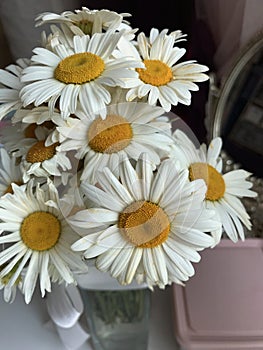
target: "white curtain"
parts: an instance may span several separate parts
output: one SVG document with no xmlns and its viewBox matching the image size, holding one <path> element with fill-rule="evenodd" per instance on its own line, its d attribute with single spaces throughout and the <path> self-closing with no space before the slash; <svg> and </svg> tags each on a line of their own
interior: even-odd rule
<svg viewBox="0 0 263 350">
<path fill-rule="evenodd" d="M 197 18 L 206 22 L 210 29 L 216 46 L 216 50 L 214 58 L 214 63 L 217 71 L 218 77 L 221 77 L 226 71 L 239 50 L 258 32 L 263 29 L 263 0 L 196 0 L 196 12 Z"/>
<path fill-rule="evenodd" d="M 7 39 L 13 59 L 22 58 L 30 58 L 32 55 L 32 49 L 40 44 L 40 35 L 45 27 L 41 27 L 35 28 L 35 17 L 42 12 L 51 12 L 60 13 L 67 10 L 79 9 L 81 1 L 75 0 L 0 0 L 0 17 L 5 35 Z"/>
</svg>

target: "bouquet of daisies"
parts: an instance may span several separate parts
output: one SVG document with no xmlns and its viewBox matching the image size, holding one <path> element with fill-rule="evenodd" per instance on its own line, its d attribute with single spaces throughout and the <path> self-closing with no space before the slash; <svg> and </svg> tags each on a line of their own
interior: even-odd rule
<svg viewBox="0 0 263 350">
<path fill-rule="evenodd" d="M 179 103 L 191 105 L 191 91 L 198 91 L 198 83 L 208 80 L 207 67 L 192 61 L 182 61 L 186 50 L 180 47 L 180 42 L 187 39 L 180 30 L 174 31 L 152 29 L 148 36 L 131 27 L 126 19 L 129 15 L 106 10 L 90 10 L 84 7 L 74 12 L 44 13 L 36 17 L 36 25 L 50 24 L 50 33 L 43 32 L 40 46 L 34 49 L 31 58 L 22 58 L 0 71 L 0 119 L 5 124 L 1 128 L 0 169 L 0 284 L 7 302 L 14 301 L 17 287 L 24 295 L 26 303 L 30 302 L 37 284 L 43 296 L 52 290 L 52 283 L 76 283 L 75 273 L 89 273 L 87 261 L 93 260 L 97 269 L 108 273 L 124 286 L 134 281 L 162 288 L 171 283 L 183 284 L 195 273 L 192 264 L 200 260 L 199 250 L 218 245 L 224 231 L 234 242 L 245 237 L 243 226 L 251 227 L 250 219 L 239 197 L 255 195 L 247 178 L 250 174 L 242 169 L 223 174 L 220 154 L 222 143 L 220 138 L 213 139 L 209 146 L 196 144 L 188 134 L 178 128 L 173 129 L 169 111 Z"/>
</svg>

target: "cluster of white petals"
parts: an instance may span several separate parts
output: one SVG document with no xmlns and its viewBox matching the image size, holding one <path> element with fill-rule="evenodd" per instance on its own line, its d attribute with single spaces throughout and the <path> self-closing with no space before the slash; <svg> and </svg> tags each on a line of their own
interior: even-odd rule
<svg viewBox="0 0 263 350">
<path fill-rule="evenodd" d="M 50 25 L 50 32 L 42 34 L 42 45 L 34 48 L 31 58 L 22 58 L 0 71 L 0 137 L 0 287 L 7 302 L 14 301 L 17 287 L 24 295 L 26 303 L 30 303 L 38 282 L 43 296 L 52 290 L 52 283 L 76 283 L 75 273 L 86 273 L 89 259 L 93 259 L 98 270 L 109 274 L 123 285 L 144 281 L 151 289 L 155 286 L 162 288 L 171 283 L 183 284 L 195 273 L 193 264 L 200 260 L 199 251 L 218 244 L 224 231 L 234 241 L 244 238 L 243 226 L 251 227 L 250 219 L 241 201 L 241 196 L 255 197 L 247 178 L 250 174 L 242 170 L 223 174 L 220 157 L 221 139 L 214 139 L 206 151 L 205 146 L 196 147 L 181 130 L 172 131 L 171 109 L 179 103 L 191 105 L 191 93 L 199 89 L 198 84 L 208 80 L 207 67 L 194 61 L 182 61 L 186 50 L 179 45 L 187 37 L 180 30 L 170 31 L 152 28 L 148 36 L 132 27 L 126 19 L 131 15 L 107 10 L 92 10 L 84 8 L 59 14 L 46 12 L 36 17 L 36 26 Z M 210 172 L 220 180 L 216 183 L 209 183 Z"/>
</svg>

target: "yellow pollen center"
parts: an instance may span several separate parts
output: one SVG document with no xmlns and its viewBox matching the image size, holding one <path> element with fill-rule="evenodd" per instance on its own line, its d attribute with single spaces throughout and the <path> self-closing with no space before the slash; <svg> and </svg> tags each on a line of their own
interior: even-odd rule
<svg viewBox="0 0 263 350">
<path fill-rule="evenodd" d="M 60 222 L 53 214 L 46 212 L 39 211 L 32 213 L 24 219 L 21 225 L 20 232 L 21 237 L 25 245 L 29 248 L 33 250 L 39 251 L 43 251 L 48 250 L 54 246 L 55 246 L 59 239 L 61 231 L 61 227 Z"/>
<path fill-rule="evenodd" d="M 56 148 L 58 145 L 58 143 L 53 144 L 49 146 L 45 146 L 45 140 L 41 140 L 43 141 L 39 141 L 32 146 L 29 150 L 26 157 L 27 162 L 32 163 L 43 162 L 43 161 L 51 159 L 56 153 Z"/>
<path fill-rule="evenodd" d="M 13 185 L 9 184 L 5 191 L 5 195 L 6 193 L 10 193 L 13 194 L 13 191 L 12 186 Z M 16 185 L 20 186 L 24 183 L 18 181 L 13 183 L 18 184 Z"/>
<path fill-rule="evenodd" d="M 198 163 L 193 163 L 189 168 L 189 177 L 191 181 L 198 179 L 203 179 L 205 182 L 207 186 L 206 199 L 212 201 L 216 201 L 223 197 L 225 192 L 225 182 L 222 176 L 215 168 L 210 165 L 206 163 L 196 162 Z"/>
<path fill-rule="evenodd" d="M 139 73 L 139 77 L 144 83 L 149 84 L 155 86 L 160 86 L 168 84 L 173 78 L 173 74 L 171 69 L 168 65 L 163 62 L 159 60 L 144 60 L 144 63 L 146 68 L 138 68 L 135 70 Z"/>
<path fill-rule="evenodd" d="M 123 149 L 124 149 L 129 145 L 133 135 L 132 127 L 127 121 L 126 119 L 118 115 L 108 115 L 104 120 L 100 117 L 94 120 L 90 126 L 88 132 L 88 136 L 89 146 L 96 152 L 109 154 L 118 152 Z"/>
<path fill-rule="evenodd" d="M 66 84 L 83 84 L 91 81 L 95 79 L 101 75 L 104 70 L 105 66 L 103 59 L 95 54 L 89 52 L 80 53 L 74 54 L 62 60 L 58 65 L 55 70 L 55 78 L 60 81 Z"/>
<path fill-rule="evenodd" d="M 136 201 L 129 205 L 123 212 L 119 214 L 118 226 L 123 234 L 130 242 L 138 247 L 145 248 L 152 248 L 157 246 L 163 243 L 167 238 L 169 234 L 170 230 L 170 222 L 167 215 L 158 205 L 151 202 L 145 201 Z"/>
</svg>

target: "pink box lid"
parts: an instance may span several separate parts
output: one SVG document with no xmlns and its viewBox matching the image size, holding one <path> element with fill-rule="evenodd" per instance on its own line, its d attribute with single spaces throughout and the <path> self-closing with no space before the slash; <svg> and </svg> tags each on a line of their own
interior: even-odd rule
<svg viewBox="0 0 263 350">
<path fill-rule="evenodd" d="M 244 242 L 233 243 L 229 240 L 223 239 L 218 246 L 213 249 L 207 249 L 201 252 L 201 261 L 195 265 L 196 274 L 183 287 L 175 284 L 173 285 L 174 321 L 175 335 L 183 350 L 194 350 L 244 349 L 248 350 L 263 349 L 263 256 L 262 252 L 263 240 L 259 239 L 248 239 Z"/>
</svg>

